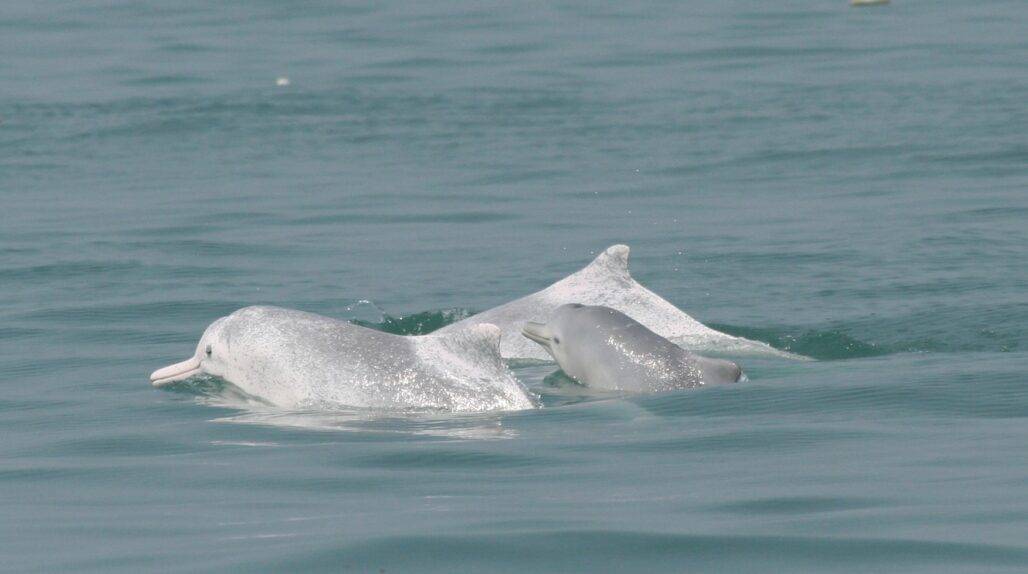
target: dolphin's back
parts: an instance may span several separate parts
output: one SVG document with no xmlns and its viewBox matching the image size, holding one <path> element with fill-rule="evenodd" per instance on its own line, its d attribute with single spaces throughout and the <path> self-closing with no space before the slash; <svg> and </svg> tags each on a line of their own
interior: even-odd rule
<svg viewBox="0 0 1028 574">
<path fill-rule="evenodd" d="M 406 408 L 465 411 L 529 408 L 533 405 L 528 394 L 500 360 L 497 329 L 480 326 L 446 336 L 407 337 L 390 334 L 315 314 L 269 306 L 246 307 L 230 315 L 221 332 L 230 350 L 231 364 L 226 379 L 249 393 L 265 398 L 274 404 L 299 408 L 323 408 L 327 406 L 351 406 L 373 408 Z"/>
<path fill-rule="evenodd" d="M 520 335 L 526 322 L 545 322 L 558 307 L 571 303 L 608 306 L 631 314 L 638 321 L 683 347 L 694 350 L 727 350 L 754 354 L 798 357 L 773 348 L 764 343 L 733 336 L 711 329 L 633 279 L 629 270 L 629 247 L 624 245 L 613 245 L 602 252 L 587 266 L 539 291 L 482 312 L 442 328 L 440 332 L 460 329 L 476 323 L 494 323 L 502 329 L 501 354 L 508 359 L 527 359 L 548 361 L 549 357 L 543 349 Z"/>
<path fill-rule="evenodd" d="M 573 310 L 566 319 L 565 329 L 572 328 L 576 336 L 567 338 L 567 343 L 575 346 L 572 352 L 576 359 L 571 369 L 580 371 L 592 386 L 617 390 L 656 392 L 698 386 L 702 382 L 692 354 L 619 311 L 605 306 L 583 306 Z"/>
</svg>

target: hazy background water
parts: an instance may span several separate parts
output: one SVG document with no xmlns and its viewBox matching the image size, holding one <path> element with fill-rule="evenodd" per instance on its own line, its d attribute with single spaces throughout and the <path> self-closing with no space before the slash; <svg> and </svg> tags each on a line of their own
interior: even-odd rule
<svg viewBox="0 0 1028 574">
<path fill-rule="evenodd" d="M 1028 5 L 1021 0 L 968 2 L 903 0 L 875 9 L 853 9 L 841 1 L 478 4 L 399 2 L 344 7 L 332 2 L 46 2 L 7 0 L 0 9 L 0 567 L 13 571 L 599 571 L 1022 572 L 1028 569 L 1028 350 L 1024 333 L 1028 318 Z M 247 407 L 212 381 L 162 393 L 149 387 L 148 372 L 187 355 L 210 320 L 246 304 L 269 303 L 369 322 L 397 332 L 417 333 L 545 286 L 617 241 L 630 244 L 635 278 L 710 325 L 823 359 L 812 364 L 742 358 L 750 384 L 624 400 L 585 392 L 540 366 L 516 371 L 544 399 L 542 410 L 488 416 L 416 418 L 278 412 Z"/>
</svg>

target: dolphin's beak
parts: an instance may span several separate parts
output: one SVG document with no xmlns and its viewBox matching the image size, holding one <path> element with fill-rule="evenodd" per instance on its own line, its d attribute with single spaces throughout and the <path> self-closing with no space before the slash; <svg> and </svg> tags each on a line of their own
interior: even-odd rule
<svg viewBox="0 0 1028 574">
<path fill-rule="evenodd" d="M 526 322 L 522 330 L 523 335 L 546 348 L 549 349 L 552 337 L 552 333 L 546 324 L 533 322 Z"/>
<path fill-rule="evenodd" d="M 185 379 L 200 372 L 200 360 L 194 356 L 186 360 L 154 371 L 149 377 L 154 387 L 158 387 L 166 385 L 173 382 Z"/>
</svg>

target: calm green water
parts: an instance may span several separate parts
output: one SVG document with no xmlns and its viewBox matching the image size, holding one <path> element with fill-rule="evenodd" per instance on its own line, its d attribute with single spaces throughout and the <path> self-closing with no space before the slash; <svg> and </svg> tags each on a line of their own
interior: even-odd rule
<svg viewBox="0 0 1028 574">
<path fill-rule="evenodd" d="M 1023 572 L 1028 570 L 1028 47 L 1028 6 L 1022 0 L 965 2 L 898 0 L 888 7 L 856 9 L 838 1 L 523 4 L 385 2 L 370 8 L 336 6 L 334 2 L 7 2 L 0 15 L 0 571 L 701 572 Z M 515 371 L 543 398 L 541 410 L 467 417 L 371 418 L 353 413 L 291 413 L 249 408 L 213 380 L 163 392 L 149 387 L 149 371 L 187 356 L 209 321 L 246 304 L 268 303 L 367 322 L 398 332 L 419 333 L 543 287 L 618 241 L 632 245 L 635 278 L 709 325 L 822 359 L 811 363 L 740 358 L 752 381 L 731 387 L 622 399 L 578 389 L 545 366 Z"/>
</svg>

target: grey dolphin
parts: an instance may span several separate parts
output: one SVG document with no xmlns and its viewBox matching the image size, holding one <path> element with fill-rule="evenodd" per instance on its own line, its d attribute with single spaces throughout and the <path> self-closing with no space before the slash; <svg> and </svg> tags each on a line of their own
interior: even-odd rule
<svg viewBox="0 0 1028 574">
<path fill-rule="evenodd" d="M 548 361 L 549 357 L 543 349 L 519 335 L 526 321 L 544 322 L 559 306 L 570 303 L 607 306 L 630 315 L 649 329 L 689 350 L 758 355 L 767 355 L 801 359 L 807 358 L 776 349 L 764 343 L 730 335 L 709 328 L 635 281 L 631 276 L 628 268 L 629 246 L 615 245 L 608 248 L 586 267 L 540 291 L 472 316 L 442 328 L 436 333 L 444 333 L 466 328 L 472 324 L 488 323 L 498 325 L 502 331 L 500 351 L 505 359 L 526 359 Z"/>
<path fill-rule="evenodd" d="M 551 355 L 565 373 L 585 385 L 595 388 L 636 392 L 656 392 L 695 387 L 710 384 L 737 382 L 742 376 L 742 370 L 731 361 L 700 356 L 685 350 L 650 330 L 627 315 L 609 307 L 568 304 L 558 308 L 546 323 L 528 322 L 523 329 L 524 337 L 537 343 Z"/>
<path fill-rule="evenodd" d="M 246 307 L 213 322 L 205 331 L 192 358 L 156 371 L 150 376 L 155 387 L 200 374 L 217 375 L 247 393 L 276 406 L 293 409 L 318 409 L 338 407 L 441 410 L 459 412 L 526 409 L 535 406 L 524 386 L 510 373 L 499 354 L 500 329 L 492 325 L 476 325 L 460 331 L 412 337 L 393 335 L 306 312 L 267 306 Z"/>
</svg>

